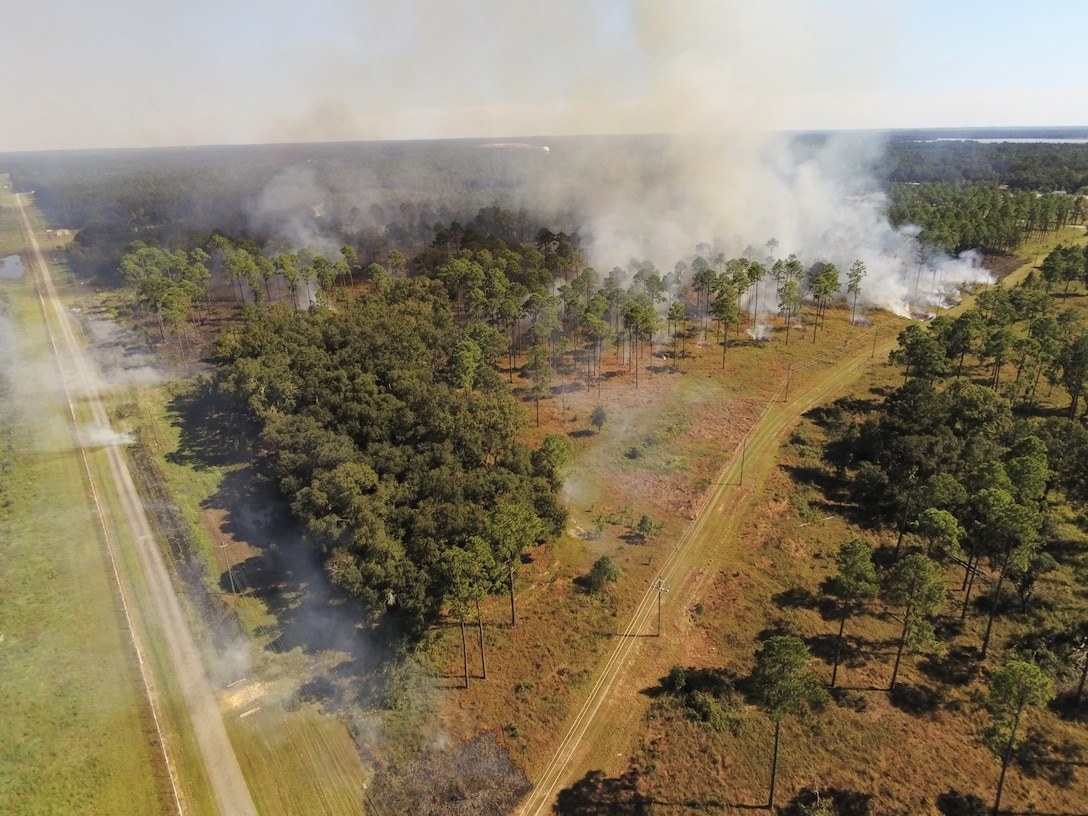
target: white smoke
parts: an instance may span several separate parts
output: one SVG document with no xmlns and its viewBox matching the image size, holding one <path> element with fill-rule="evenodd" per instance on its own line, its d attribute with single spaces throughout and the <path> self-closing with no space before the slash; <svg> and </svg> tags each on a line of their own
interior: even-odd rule
<svg viewBox="0 0 1088 816">
<path fill-rule="evenodd" d="M 135 437 L 129 432 L 119 432 L 109 427 L 105 427 L 97 423 L 86 423 L 79 428 L 78 438 L 82 446 L 86 448 L 97 448 L 115 446 L 127 446 L 135 443 Z"/>
<path fill-rule="evenodd" d="M 756 259 L 768 267 L 775 260 L 795 253 L 806 268 L 817 261 L 836 264 L 845 291 L 847 270 L 860 259 L 868 272 L 861 284 L 859 306 L 886 308 L 898 314 L 916 314 L 946 303 L 963 283 L 990 281 L 974 254 L 958 259 L 926 255 L 916 238 L 917 229 L 894 230 L 887 221 L 884 197 L 871 169 L 885 146 L 879 134 L 832 134 L 818 141 L 785 135 L 670 137 L 660 176 L 631 177 L 608 189 L 597 187 L 588 207 L 591 262 L 602 269 L 629 257 L 643 258 L 668 271 L 680 260 L 691 262 L 696 244 L 704 242 L 728 258 L 741 257 L 750 246 L 756 249 Z M 760 312 L 776 312 L 773 284 L 760 289 Z M 771 251 L 766 244 L 772 239 L 778 243 Z"/>
<path fill-rule="evenodd" d="M 313 170 L 304 166 L 291 166 L 278 173 L 251 203 L 247 212 L 250 226 L 254 231 L 274 234 L 293 249 L 305 248 L 334 259 L 339 245 L 326 234 L 321 222 L 329 203 L 329 192 L 319 183 Z"/>
<path fill-rule="evenodd" d="M 749 3 L 738 0 L 643 0 L 598 6 L 564 0 L 537 9 L 491 1 L 458 3 L 440 21 L 414 1 L 372 3 L 357 12 L 345 11 L 344 38 L 360 38 L 359 48 L 324 48 L 314 83 L 315 97 L 282 126 L 289 139 L 486 137 L 488 143 L 509 144 L 517 137 L 546 136 L 550 151 L 491 151 L 522 154 L 525 166 L 542 159 L 554 169 L 504 205 L 562 213 L 582 202 L 580 229 L 592 237 L 588 259 L 600 271 L 640 258 L 668 271 L 703 241 L 732 258 L 776 238 L 778 258 L 794 253 L 807 266 L 817 261 L 835 263 L 843 276 L 856 259 L 869 269 L 858 303 L 910 314 L 938 302 L 961 281 L 985 278 L 971 263 L 925 261 L 930 273 L 917 276 L 919 249 L 910 232 L 889 230 L 870 168 L 884 147 L 878 134 L 835 135 L 817 146 L 779 133 L 803 120 L 824 127 L 857 118 L 854 99 L 871 108 L 897 29 L 884 7 L 853 3 Z M 328 201 L 308 168 L 297 168 L 280 175 L 253 205 L 252 223 L 272 229 L 297 246 L 321 245 L 321 229 L 313 208 Z M 650 164 L 634 160 L 612 141 L 551 138 L 557 134 L 619 134 L 663 133 Z M 379 196 L 379 186 L 365 183 L 344 191 L 364 214 Z M 420 167 L 420 190 L 440 191 L 436 168 Z M 516 66 L 494 52 L 498 42 L 504 55 L 517 54 Z M 419 59 L 398 59 L 407 46 Z M 356 94 L 377 94 L 366 106 Z"/>
</svg>

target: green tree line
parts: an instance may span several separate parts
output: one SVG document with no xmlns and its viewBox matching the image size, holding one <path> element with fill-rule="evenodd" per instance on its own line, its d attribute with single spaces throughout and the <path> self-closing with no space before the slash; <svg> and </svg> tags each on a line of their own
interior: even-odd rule
<svg viewBox="0 0 1088 816">
<path fill-rule="evenodd" d="M 513 592 L 522 552 L 561 532 L 567 515 L 556 496 L 568 451 L 563 439 L 549 439 L 536 451 L 521 442 L 525 413 L 494 369 L 496 347 L 474 343 L 475 326 L 458 327 L 440 284 L 434 281 L 397 279 L 383 292 L 373 292 L 333 309 L 317 308 L 303 314 L 282 303 L 254 313 L 241 327 L 225 332 L 217 342 L 215 384 L 257 428 L 262 473 L 276 485 L 324 559 L 332 579 L 365 602 L 377 618 L 392 614 L 407 633 L 419 635 L 449 604 L 459 611 L 482 592 Z M 457 348 L 476 344 L 475 364 L 467 365 Z"/>
</svg>

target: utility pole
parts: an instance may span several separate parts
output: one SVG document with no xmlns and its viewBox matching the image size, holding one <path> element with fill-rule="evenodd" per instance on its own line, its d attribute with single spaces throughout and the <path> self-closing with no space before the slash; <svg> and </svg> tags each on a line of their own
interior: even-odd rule
<svg viewBox="0 0 1088 816">
<path fill-rule="evenodd" d="M 224 558 L 231 586 L 231 591 L 233 595 L 237 595 L 237 591 L 234 578 L 232 566 L 228 554 L 224 552 Z M 223 543 L 219 544 L 219 548 L 225 550 L 229 542 L 224 541 Z"/>
<path fill-rule="evenodd" d="M 655 587 L 658 593 L 657 598 L 657 636 L 661 636 L 661 604 L 662 594 L 669 591 L 665 586 L 663 578 L 656 578 Z"/>
</svg>

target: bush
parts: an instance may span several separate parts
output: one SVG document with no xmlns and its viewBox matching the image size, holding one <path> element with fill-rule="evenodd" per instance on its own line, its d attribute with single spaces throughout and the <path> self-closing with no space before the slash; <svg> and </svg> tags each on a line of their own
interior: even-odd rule
<svg viewBox="0 0 1088 816">
<path fill-rule="evenodd" d="M 736 733 L 741 725 L 741 716 L 736 710 L 726 707 L 717 699 L 709 694 L 700 691 L 696 691 L 688 695 L 686 706 L 703 725 L 714 732 L 721 733 L 727 732 Z"/>
<path fill-rule="evenodd" d="M 656 522 L 647 515 L 643 514 L 634 530 L 645 540 L 651 539 L 661 532 L 664 526 L 662 522 Z"/>
<path fill-rule="evenodd" d="M 687 686 L 687 672 L 681 665 L 674 665 L 670 670 L 668 675 L 664 682 L 664 688 L 671 693 L 678 694 L 683 692 Z"/>
<path fill-rule="evenodd" d="M 584 580 L 587 590 L 595 594 L 603 592 L 608 583 L 617 581 L 621 573 L 619 569 L 608 556 L 602 556 L 593 565 L 590 571 Z"/>
<path fill-rule="evenodd" d="M 594 409 L 590 415 L 589 420 L 599 434 L 605 423 L 607 418 L 606 410 L 603 407 L 598 405 Z"/>
</svg>

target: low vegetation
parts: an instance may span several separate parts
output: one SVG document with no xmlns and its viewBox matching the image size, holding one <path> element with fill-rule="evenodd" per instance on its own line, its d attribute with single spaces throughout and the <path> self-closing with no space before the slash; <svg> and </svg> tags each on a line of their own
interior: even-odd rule
<svg viewBox="0 0 1088 816">
<path fill-rule="evenodd" d="M 6 346 L 0 372 L 0 548 L 4 566 L 0 574 L 0 694 L 5 736 L 0 747 L 0 798 L 5 812 L 95 814 L 169 811 L 173 804 L 169 776 L 155 738 L 153 723 L 98 520 L 86 501 L 85 474 L 79 459 L 71 455 L 70 418 L 62 405 L 42 394 L 44 383 L 30 373 L 50 377 L 46 391 L 60 388 L 50 362 L 40 307 L 31 279 L 0 281 L 0 332 Z M 22 251 L 22 242 L 7 193 L 0 194 L 0 258 Z"/>
<path fill-rule="evenodd" d="M 282 706 L 293 715 L 333 711 L 351 731 L 372 780 L 366 810 L 509 811 L 529 779 L 546 763 L 562 725 L 591 685 L 601 659 L 730 456 L 739 455 L 764 406 L 817 379 L 813 347 L 859 357 L 856 297 L 867 290 L 865 258 L 842 272 L 826 260 L 779 253 L 774 239 L 733 258 L 702 244 L 666 271 L 640 260 L 602 274 L 585 264 L 574 216 L 545 222 L 492 205 L 463 220 L 407 208 L 401 228 L 372 233 L 343 214 L 324 224 L 340 249 L 327 256 L 225 223 L 218 230 L 180 230 L 177 211 L 163 204 L 162 224 L 83 235 L 73 261 L 115 269 L 126 285 L 123 310 L 170 358 L 202 370 L 197 388 L 175 399 L 180 435 L 160 452 L 175 466 L 216 469 L 232 451 L 223 489 L 205 501 L 203 524 L 239 547 L 278 524 L 276 538 L 214 567 L 206 579 L 269 650 L 307 652 L 307 680 L 283 684 Z M 939 184 L 893 188 L 891 218 L 919 225 L 925 254 L 979 247 L 1012 268 L 1029 241 L 1039 266 L 924 324 L 871 313 L 874 356 L 879 332 L 899 334 L 891 358 L 834 403 L 814 407 L 790 435 L 754 502 L 698 581 L 698 597 L 667 599 L 679 662 L 650 688 L 626 688 L 641 737 L 607 769 L 594 769 L 560 794 L 556 811 L 565 814 L 763 806 L 789 813 L 971 813 L 990 806 L 1064 813 L 1088 801 L 1082 763 L 1084 505 L 1088 498 L 1084 292 L 1088 290 L 1083 197 Z M 348 638 L 321 642 L 305 605 L 318 595 L 347 622 Z M 265 740 L 267 722 L 256 708 L 236 739 Z M 350 799 L 350 762 L 328 782 L 338 800 Z M 772 307 L 770 343 L 757 338 L 761 302 Z M 245 513 L 271 496 L 270 520 L 248 524 Z M 61 190 L 49 206 L 80 211 Z M 270 808 L 291 809 L 297 800 L 269 795 Z M 465 769 L 483 763 L 485 779 Z"/>
</svg>

